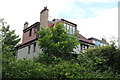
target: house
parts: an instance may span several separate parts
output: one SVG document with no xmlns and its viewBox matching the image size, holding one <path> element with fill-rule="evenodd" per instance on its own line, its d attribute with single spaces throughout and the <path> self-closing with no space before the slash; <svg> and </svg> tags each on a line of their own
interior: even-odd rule
<svg viewBox="0 0 120 80">
<path fill-rule="evenodd" d="M 87 39 L 89 40 L 95 44 L 97 46 L 101 46 L 99 47 L 104 46 L 108 45 L 108 44 L 105 39 L 102 38 L 102 40 L 97 39 L 97 38 L 92 37 Z"/>
<path fill-rule="evenodd" d="M 30 26 L 27 26 L 30 24 L 27 22 L 25 22 L 24 26 L 23 35 L 23 39 L 21 44 L 16 46 L 16 55 L 17 59 L 28 58 L 28 59 L 30 58 L 37 57 L 39 52 L 40 54 L 41 52 L 41 50 L 36 42 L 38 40 L 38 36 L 37 36 L 36 32 L 40 30 L 40 26 L 49 27 L 54 27 L 55 23 L 59 23 L 63 22 L 66 27 L 65 29 L 69 30 L 68 34 L 72 35 L 73 33 L 74 35 L 74 31 L 77 31 L 77 25 L 71 22 L 64 19 L 54 19 L 51 21 L 48 20 L 48 13 L 49 11 L 46 6 L 40 13 L 40 22 L 37 22 Z M 78 37 L 80 44 L 79 44 L 77 49 L 73 49 L 78 53 L 81 51 L 85 51 L 84 50 L 89 48 L 95 44 L 93 43 L 89 40 L 80 34 L 78 34 Z"/>
</svg>

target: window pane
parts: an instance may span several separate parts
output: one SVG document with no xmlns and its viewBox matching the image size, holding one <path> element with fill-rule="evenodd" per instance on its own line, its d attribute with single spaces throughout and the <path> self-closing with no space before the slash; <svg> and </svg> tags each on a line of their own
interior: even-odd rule
<svg viewBox="0 0 120 80">
<path fill-rule="evenodd" d="M 34 33 L 35 35 L 37 31 L 37 27 L 35 27 L 34 29 Z"/>
<path fill-rule="evenodd" d="M 28 54 L 30 54 L 30 46 L 28 46 Z"/>
<path fill-rule="evenodd" d="M 66 32 L 66 24 L 64 24 L 64 29 Z"/>
<path fill-rule="evenodd" d="M 85 46 L 85 49 L 87 49 L 87 46 Z"/>
<path fill-rule="evenodd" d="M 73 35 L 75 32 L 75 27 L 73 27 Z"/>
<path fill-rule="evenodd" d="M 69 25 L 67 25 L 67 33 L 69 33 Z"/>
<path fill-rule="evenodd" d="M 29 38 L 32 34 L 32 27 L 29 32 Z"/>
<path fill-rule="evenodd" d="M 70 28 L 70 34 L 73 34 L 73 30 L 71 25 Z"/>
<path fill-rule="evenodd" d="M 34 43 L 33 48 L 33 52 L 37 51 L 36 50 L 36 43 Z"/>
</svg>

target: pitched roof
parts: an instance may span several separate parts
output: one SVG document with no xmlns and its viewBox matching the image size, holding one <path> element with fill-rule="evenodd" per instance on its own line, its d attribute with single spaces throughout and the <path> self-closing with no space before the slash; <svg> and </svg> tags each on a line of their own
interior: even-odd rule
<svg viewBox="0 0 120 80">
<path fill-rule="evenodd" d="M 52 21 L 48 21 L 48 27 L 53 27 L 55 23 L 60 23 L 64 21 L 68 21 L 67 22 L 72 24 L 76 26 L 77 26 L 77 25 L 64 19 L 57 19 L 57 22 L 55 19 Z M 80 34 L 78 34 L 79 38 L 78 39 L 83 42 L 90 43 L 88 44 L 93 44 L 94 46 L 94 43 L 90 40 L 89 40 L 82 35 Z M 40 26 L 40 22 L 37 22 L 35 23 L 24 30 L 22 31 L 26 31 L 34 27 L 39 26 Z M 17 46 L 18 47 L 25 44 L 23 44 L 22 42 L 22 44 Z M 37 39 L 37 38 L 36 37 L 36 39 Z"/>
<path fill-rule="evenodd" d="M 54 23 L 52 21 L 48 21 L 48 27 L 53 27 L 54 25 Z"/>
<path fill-rule="evenodd" d="M 83 41 L 91 44 L 95 44 L 93 42 L 89 40 L 79 33 L 78 36 L 80 41 Z"/>
<path fill-rule="evenodd" d="M 92 38 L 88 38 L 88 40 L 93 40 L 98 41 L 102 43 L 106 44 L 108 43 L 102 40 L 96 39 L 98 38 L 90 37 Z"/>
</svg>

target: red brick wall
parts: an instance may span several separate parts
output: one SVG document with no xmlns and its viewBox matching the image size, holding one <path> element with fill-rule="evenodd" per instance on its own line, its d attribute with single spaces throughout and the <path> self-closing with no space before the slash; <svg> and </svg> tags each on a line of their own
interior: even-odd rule
<svg viewBox="0 0 120 80">
<path fill-rule="evenodd" d="M 23 39 L 22 43 L 25 43 L 30 41 L 36 39 L 35 29 L 34 31 L 34 29 L 36 28 L 32 28 L 32 32 L 31 36 L 29 36 L 30 30 L 26 31 L 28 32 L 23 33 Z"/>
</svg>

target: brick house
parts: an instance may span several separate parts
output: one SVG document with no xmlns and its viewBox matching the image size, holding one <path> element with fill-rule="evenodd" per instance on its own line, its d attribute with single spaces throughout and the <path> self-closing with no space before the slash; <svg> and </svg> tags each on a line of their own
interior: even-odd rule
<svg viewBox="0 0 120 80">
<path fill-rule="evenodd" d="M 53 19 L 52 21 L 48 21 L 48 13 L 49 11 L 46 6 L 40 13 L 40 22 L 37 22 L 30 26 L 27 25 L 29 25 L 27 21 L 24 25 L 23 36 L 23 38 L 22 43 L 16 46 L 16 57 L 19 59 L 26 58 L 30 59 L 29 58 L 37 57 L 39 55 L 37 54 L 41 52 L 41 50 L 36 42 L 38 39 L 37 34 L 36 36 L 36 32 L 40 30 L 40 26 L 48 27 L 52 27 L 56 24 L 54 23 L 59 23 L 63 22 L 66 27 L 67 31 L 68 30 L 70 31 L 67 33 L 72 34 L 74 34 L 74 31 L 77 31 L 77 25 L 71 22 L 64 19 Z M 94 43 L 93 43 L 89 40 L 80 34 L 77 35 L 80 37 L 78 37 L 80 44 L 79 44 L 77 49 L 73 49 L 78 53 L 81 51 L 84 51 L 86 49 L 91 48 L 89 47 L 94 46 Z"/>
</svg>

